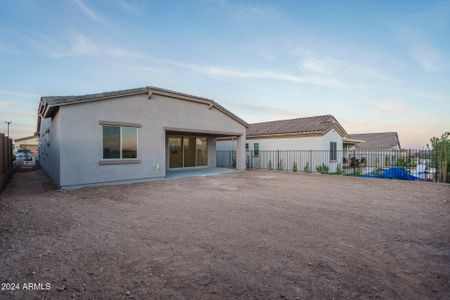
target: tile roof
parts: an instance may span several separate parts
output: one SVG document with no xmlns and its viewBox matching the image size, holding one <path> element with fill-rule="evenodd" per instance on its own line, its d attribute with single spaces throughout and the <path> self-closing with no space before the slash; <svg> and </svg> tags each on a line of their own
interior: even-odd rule
<svg viewBox="0 0 450 300">
<path fill-rule="evenodd" d="M 331 115 L 321 115 L 323 116 L 318 116 L 281 120 L 249 124 L 247 131 L 247 137 L 265 136 L 285 134 L 317 133 L 322 134 L 337 126 L 341 130 L 343 135 L 348 135 L 335 118 Z"/>
<path fill-rule="evenodd" d="M 400 144 L 397 132 L 382 132 L 378 133 L 370 133 L 354 134 L 350 134 L 350 137 L 356 139 L 366 141 L 363 143 L 359 143 L 355 145 L 356 148 L 361 149 L 390 149 L 393 147 L 398 146 L 400 149 Z"/>
</svg>

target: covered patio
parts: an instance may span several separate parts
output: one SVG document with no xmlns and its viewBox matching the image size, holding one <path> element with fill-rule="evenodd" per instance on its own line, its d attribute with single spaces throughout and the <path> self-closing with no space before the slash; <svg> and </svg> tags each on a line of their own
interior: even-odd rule
<svg viewBox="0 0 450 300">
<path fill-rule="evenodd" d="M 193 176 L 201 176 L 220 173 L 230 169 L 217 168 L 217 162 L 216 139 L 219 138 L 229 137 L 237 140 L 238 145 L 236 153 L 236 169 L 245 169 L 245 149 L 244 145 L 245 135 L 239 132 L 232 132 L 192 129 L 190 128 L 179 128 L 165 127 L 166 137 L 166 178 Z"/>
</svg>

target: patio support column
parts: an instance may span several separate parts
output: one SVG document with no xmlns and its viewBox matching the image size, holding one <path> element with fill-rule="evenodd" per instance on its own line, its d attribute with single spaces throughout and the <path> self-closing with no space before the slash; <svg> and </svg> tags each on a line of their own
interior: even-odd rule
<svg viewBox="0 0 450 300">
<path fill-rule="evenodd" d="M 246 137 L 244 133 L 244 135 L 237 137 L 236 146 L 236 169 L 243 170 L 247 169 L 246 168 L 246 161 L 245 142 Z"/>
<path fill-rule="evenodd" d="M 209 168 L 213 168 L 217 166 L 216 163 L 216 138 L 212 137 L 211 137 L 209 138 L 208 139 L 208 166 Z"/>
</svg>

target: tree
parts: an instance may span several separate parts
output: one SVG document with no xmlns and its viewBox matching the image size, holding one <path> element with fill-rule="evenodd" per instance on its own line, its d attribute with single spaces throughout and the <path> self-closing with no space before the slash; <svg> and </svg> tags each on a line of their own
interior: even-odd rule
<svg viewBox="0 0 450 300">
<path fill-rule="evenodd" d="M 434 137 L 430 139 L 433 149 L 434 154 L 436 158 L 436 165 L 438 173 L 437 182 L 447 182 L 447 171 L 449 167 L 448 165 L 450 162 L 449 156 L 450 152 L 449 153 L 450 147 L 450 139 L 449 141 L 450 132 L 446 132 L 440 136 L 442 137 Z"/>
</svg>

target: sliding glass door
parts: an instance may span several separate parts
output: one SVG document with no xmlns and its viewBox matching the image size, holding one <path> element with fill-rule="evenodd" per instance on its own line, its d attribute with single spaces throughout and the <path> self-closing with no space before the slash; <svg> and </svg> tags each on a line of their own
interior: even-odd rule
<svg viewBox="0 0 450 300">
<path fill-rule="evenodd" d="M 169 158 L 169 168 L 179 168 L 183 167 L 183 156 L 182 141 L 182 137 L 170 137 L 168 138 Z"/>
<path fill-rule="evenodd" d="M 208 163 L 207 158 L 207 150 L 208 146 L 206 137 L 184 136 L 168 136 L 168 148 L 169 168 L 182 168 L 202 166 L 207 166 Z"/>
</svg>

